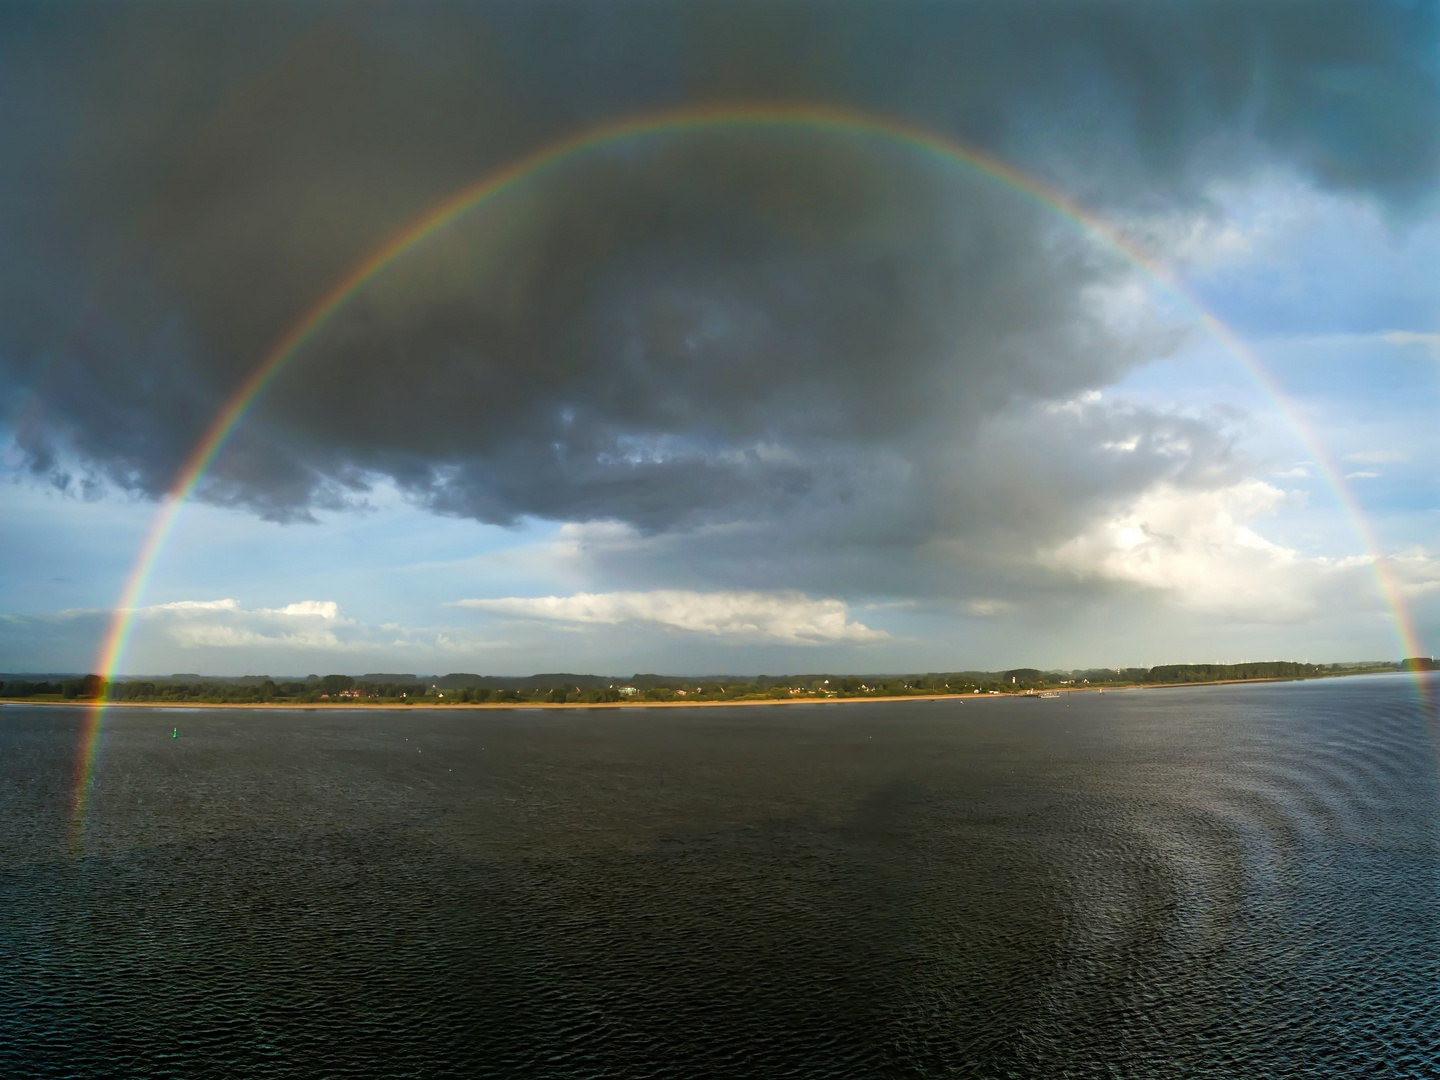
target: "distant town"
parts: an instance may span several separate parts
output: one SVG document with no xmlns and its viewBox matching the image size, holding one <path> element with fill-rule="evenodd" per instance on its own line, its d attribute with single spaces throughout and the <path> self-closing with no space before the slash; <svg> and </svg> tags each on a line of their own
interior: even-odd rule
<svg viewBox="0 0 1440 1080">
<path fill-rule="evenodd" d="M 627 678 L 563 673 L 512 677 L 454 673 L 438 677 L 397 674 L 220 677 L 195 674 L 122 678 L 107 683 L 96 675 L 0 675 L 0 700 L 46 702 L 171 703 L 311 706 L 364 704 L 441 705 L 696 703 L 914 697 L 945 695 L 1030 695 L 1129 687 L 1315 678 L 1436 669 L 1432 657 L 1402 660 L 1324 664 L 1278 661 L 1231 664 L 1174 664 L 1145 668 L 1096 668 L 1063 672 L 1021 668 L 998 672 L 969 671 L 907 675 L 669 676 L 638 673 Z"/>
</svg>

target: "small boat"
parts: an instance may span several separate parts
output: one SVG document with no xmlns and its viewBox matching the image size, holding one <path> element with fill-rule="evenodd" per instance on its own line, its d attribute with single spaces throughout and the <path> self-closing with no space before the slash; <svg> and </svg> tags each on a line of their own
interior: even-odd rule
<svg viewBox="0 0 1440 1080">
<path fill-rule="evenodd" d="M 1055 691 L 1045 691 L 1037 695 L 1041 698 L 1056 698 L 1060 697 L 1060 693 Z"/>
</svg>

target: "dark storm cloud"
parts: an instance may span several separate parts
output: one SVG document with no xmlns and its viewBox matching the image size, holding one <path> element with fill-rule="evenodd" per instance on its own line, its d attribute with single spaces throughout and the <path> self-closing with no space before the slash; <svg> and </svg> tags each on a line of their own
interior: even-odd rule
<svg viewBox="0 0 1440 1080">
<path fill-rule="evenodd" d="M 855 594 L 910 597 L 946 606 L 964 598 L 1074 590 L 1073 576 L 1048 580 L 1036 570 L 1044 555 L 1097 520 L 1111 518 L 1132 496 L 1161 484 L 1183 494 L 1223 488 L 1244 476 L 1245 461 L 1236 456 L 1234 418 L 1221 415 L 1185 416 L 1091 398 L 1058 405 L 1017 402 L 982 420 L 961 437 L 851 457 L 775 511 L 775 515 L 649 535 L 604 524 L 570 531 L 565 540 L 572 558 L 591 574 L 618 587 L 640 588 L 658 578 L 685 587 L 767 588 L 779 582 L 812 594 L 839 588 Z"/>
<path fill-rule="evenodd" d="M 808 100 L 886 110 L 995 149 L 1109 212 L 1141 212 L 1199 201 L 1207 181 L 1279 163 L 1402 212 L 1434 187 L 1440 126 L 1434 5 L 1103 4 L 823 5 L 169 6 L 13 10 L 0 46 L 6 167 L 0 175 L 0 375 L 18 445 L 33 471 L 62 484 L 84 476 L 152 495 L 163 491 L 221 403 L 291 321 L 400 223 L 489 170 L 580 125 L 642 109 L 720 100 Z M 1104 424 L 1194 427 L 1185 441 L 1071 478 L 1104 488 L 1070 501 L 1035 494 L 1112 438 L 1092 426 L 1046 421 L 1042 410 L 1165 352 L 1169 338 L 1109 328 L 1092 299 L 1125 273 L 1029 203 L 898 148 L 844 137 L 730 135 L 673 139 L 574 163 L 450 232 L 361 294 L 266 395 L 201 494 L 282 519 L 362 497 L 371 478 L 389 477 L 429 508 L 488 521 L 618 519 L 648 533 L 734 521 L 820 523 L 852 545 L 922 544 L 979 522 L 1033 536 L 1057 532 L 1070 513 L 1223 454 L 1226 438 L 1213 424 L 1115 414 Z"/>
<path fill-rule="evenodd" d="M 928 456 L 1013 398 L 1056 398 L 1104 380 L 1146 355 L 1144 335 L 1121 340 L 1088 311 L 1074 283 L 1103 281 L 1116 272 L 1027 201 L 899 148 L 787 131 L 782 137 L 734 133 L 669 139 L 664 146 L 572 165 L 400 265 L 352 304 L 276 388 L 250 446 L 305 449 L 392 477 L 437 509 L 499 522 L 524 514 L 565 518 L 613 517 L 651 530 L 723 515 L 766 513 L 821 488 L 843 497 L 847 478 L 873 453 Z"/>
</svg>

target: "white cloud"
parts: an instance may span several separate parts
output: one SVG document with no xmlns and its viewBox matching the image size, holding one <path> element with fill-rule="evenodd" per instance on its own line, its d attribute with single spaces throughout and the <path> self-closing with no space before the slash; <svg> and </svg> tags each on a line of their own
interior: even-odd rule
<svg viewBox="0 0 1440 1080">
<path fill-rule="evenodd" d="M 1167 222 L 1151 225 L 1152 242 L 1172 260 L 1190 267 L 1208 268 L 1236 263 L 1252 255 L 1258 246 L 1275 234 L 1280 222 L 1268 216 L 1243 224 L 1231 218 L 1218 218 L 1196 215 L 1175 218 Z"/>
<path fill-rule="evenodd" d="M 1382 339 L 1387 343 L 1399 346 L 1415 345 L 1427 349 L 1434 358 L 1440 359 L 1440 333 L 1421 333 L 1406 331 L 1390 331 L 1381 335 Z"/>
<path fill-rule="evenodd" d="M 368 625 L 345 617 L 337 601 L 304 600 L 272 608 L 245 608 L 235 599 L 199 601 L 188 600 L 150 606 L 137 611 L 139 637 L 161 637 L 185 649 L 225 650 L 238 655 L 283 659 L 297 653 L 325 654 L 354 658 L 369 655 L 383 665 L 397 653 L 413 658 L 467 656 L 505 646 L 505 642 L 478 639 L 439 628 L 416 629 L 398 624 Z"/>
<path fill-rule="evenodd" d="M 336 635 L 335 628 L 352 626 L 351 620 L 342 619 L 338 603 L 331 601 L 299 601 L 277 608 L 245 609 L 234 598 L 204 601 L 188 600 L 155 605 L 142 609 L 140 613 L 146 623 L 162 623 L 169 639 L 184 647 L 238 648 L 264 646 L 306 650 L 347 648 L 353 644 Z"/>
<path fill-rule="evenodd" d="M 273 633 L 266 633 L 261 630 L 216 623 L 185 623 L 169 628 L 168 635 L 177 644 L 187 647 L 215 647 L 224 648 L 264 646 L 280 646 L 297 649 L 341 649 L 347 644 L 329 630 Z"/>
<path fill-rule="evenodd" d="M 233 597 L 219 600 L 204 601 L 186 600 L 153 605 L 141 610 L 149 613 L 162 612 L 171 612 L 179 614 L 192 614 L 206 612 L 226 612 L 273 616 L 314 617 L 329 621 L 340 621 L 339 605 L 333 601 L 316 601 L 310 600 L 295 602 L 279 608 L 244 609 Z"/>
<path fill-rule="evenodd" d="M 1133 435 L 1124 440 L 1101 442 L 1102 449 L 1123 453 L 1134 453 L 1139 446 L 1140 440 L 1138 435 Z"/>
<path fill-rule="evenodd" d="M 1387 557 L 1384 561 L 1387 575 L 1404 598 L 1410 601 L 1440 590 L 1440 561 L 1423 552 L 1414 551 L 1407 554 Z"/>
<path fill-rule="evenodd" d="M 239 602 L 231 598 L 211 601 L 178 601 L 150 606 L 142 610 L 149 613 L 162 612 L 192 613 L 199 612 L 214 612 L 218 611 L 231 612 L 240 611 Z"/>
<path fill-rule="evenodd" d="M 339 621 L 339 605 L 333 601 L 302 601 L 277 609 L 262 609 L 268 614 L 302 617 L 316 617 L 329 621 Z"/>
<path fill-rule="evenodd" d="M 573 595 L 524 598 L 467 599 L 455 602 L 452 606 L 523 618 L 586 625 L 648 624 L 697 634 L 800 644 L 844 642 L 861 643 L 881 640 L 889 636 L 850 619 L 846 604 L 836 599 L 811 599 L 798 592 L 785 592 L 656 590 L 641 592 L 578 593 Z"/>
<path fill-rule="evenodd" d="M 1257 534 L 1247 523 L 1275 511 L 1288 499 L 1285 492 L 1260 480 L 1248 480 L 1228 487 L 1204 492 L 1183 491 L 1167 485 L 1151 490 L 1119 513 L 1064 543 L 1047 557 L 1048 562 L 1079 577 L 1125 582 L 1168 594 L 1177 604 L 1189 609 L 1264 621 L 1300 617 L 1312 611 L 1315 603 L 1313 578 L 1326 568 L 1324 560 L 1305 559 Z"/>
<path fill-rule="evenodd" d="M 1167 485 L 1157 487 L 1111 517 L 1098 522 L 1044 557 L 1046 563 L 1082 578 L 1127 583 L 1160 593 L 1181 608 L 1253 622 L 1297 621 L 1327 611 L 1373 610 L 1389 604 L 1380 591 L 1376 553 L 1336 558 L 1302 556 L 1294 550 L 1269 541 L 1251 527 L 1255 520 L 1274 513 L 1291 499 L 1284 491 L 1256 479 L 1205 492 L 1184 491 Z M 1383 575 L 1409 600 L 1440 590 L 1440 561 L 1419 550 L 1383 558 Z"/>
<path fill-rule="evenodd" d="M 1355 479 L 1368 479 L 1377 478 L 1382 475 L 1376 471 L 1361 470 L 1344 474 L 1344 479 L 1350 480 Z"/>
</svg>

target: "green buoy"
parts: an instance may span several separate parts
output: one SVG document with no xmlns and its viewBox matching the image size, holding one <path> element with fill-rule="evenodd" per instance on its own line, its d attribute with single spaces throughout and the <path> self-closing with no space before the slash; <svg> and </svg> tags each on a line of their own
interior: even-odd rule
<svg viewBox="0 0 1440 1080">
<path fill-rule="evenodd" d="M 178 728 L 172 729 L 172 738 L 178 738 Z"/>
</svg>

